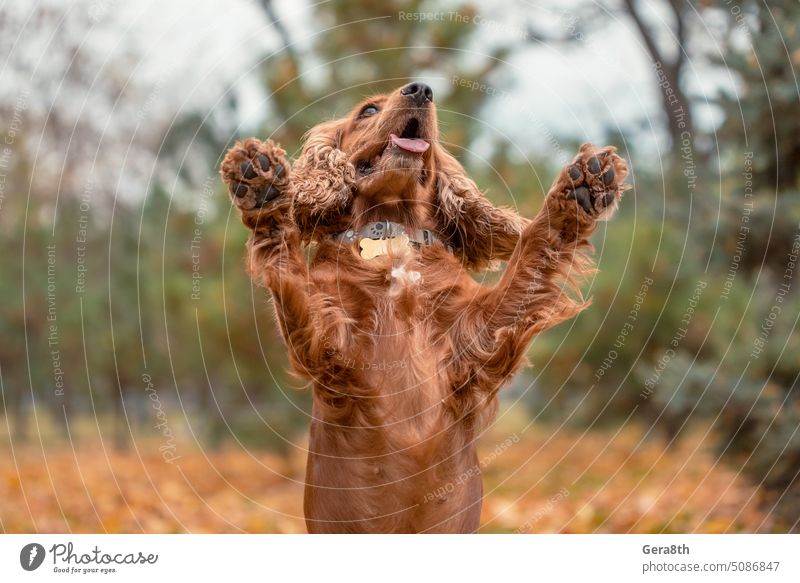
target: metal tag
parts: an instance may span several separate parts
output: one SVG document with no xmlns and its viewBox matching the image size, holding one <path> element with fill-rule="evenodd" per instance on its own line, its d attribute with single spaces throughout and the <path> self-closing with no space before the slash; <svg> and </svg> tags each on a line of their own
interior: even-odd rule
<svg viewBox="0 0 800 583">
<path fill-rule="evenodd" d="M 359 242 L 361 258 L 368 260 L 380 256 L 398 252 L 409 245 L 410 239 L 405 233 L 400 236 L 386 239 L 376 239 L 362 238 Z"/>
</svg>

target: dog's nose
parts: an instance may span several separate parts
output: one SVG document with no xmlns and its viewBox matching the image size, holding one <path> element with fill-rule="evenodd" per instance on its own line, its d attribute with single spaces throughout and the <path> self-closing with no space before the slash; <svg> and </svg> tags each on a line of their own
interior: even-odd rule
<svg viewBox="0 0 800 583">
<path fill-rule="evenodd" d="M 414 82 L 407 85 L 400 90 L 401 95 L 407 96 L 413 99 L 416 105 L 420 106 L 427 102 L 433 102 L 433 95 L 431 87 L 426 84 Z"/>
</svg>

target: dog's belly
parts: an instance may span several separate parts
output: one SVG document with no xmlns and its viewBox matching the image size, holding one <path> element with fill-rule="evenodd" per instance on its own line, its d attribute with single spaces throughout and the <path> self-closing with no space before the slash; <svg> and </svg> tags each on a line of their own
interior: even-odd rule
<svg viewBox="0 0 800 583">
<path fill-rule="evenodd" d="M 473 445 L 460 449 L 447 448 L 448 439 L 438 440 L 434 451 L 425 441 L 398 451 L 372 449 L 368 455 L 357 446 L 371 442 L 382 443 L 386 435 L 379 430 L 351 429 L 344 444 L 340 432 L 333 432 L 324 425 L 315 421 L 312 425 L 307 469 L 304 507 L 308 531 L 314 533 L 420 533 L 429 532 L 467 533 L 478 531 L 482 493 L 480 470 Z"/>
<path fill-rule="evenodd" d="M 335 423 L 318 421 L 324 414 L 324 407 L 316 407 L 310 437 L 305 508 L 308 529 L 312 532 L 474 532 L 478 528 L 482 487 L 471 430 L 463 421 L 456 421 L 448 413 L 446 406 L 447 388 L 430 358 L 430 349 L 423 355 L 410 354 L 402 347 L 385 340 L 381 353 L 393 366 L 368 371 L 363 378 L 377 391 L 364 402 L 353 402 L 351 416 Z M 395 338 L 413 337 L 413 331 Z"/>
</svg>

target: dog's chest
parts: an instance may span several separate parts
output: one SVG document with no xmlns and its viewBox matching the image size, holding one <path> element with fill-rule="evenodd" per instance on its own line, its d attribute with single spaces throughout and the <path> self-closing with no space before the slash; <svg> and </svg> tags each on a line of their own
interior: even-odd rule
<svg viewBox="0 0 800 583">
<path fill-rule="evenodd" d="M 438 360 L 437 348 L 430 342 L 428 326 L 424 321 L 411 322 L 398 320 L 385 321 L 379 341 L 375 345 L 369 369 L 365 373 L 365 381 L 375 390 L 374 406 L 382 425 L 381 430 L 390 451 L 404 451 L 411 457 L 424 457 L 426 452 L 419 451 L 421 444 L 433 445 L 432 441 L 441 430 L 443 417 L 446 386 Z"/>
<path fill-rule="evenodd" d="M 350 325 L 351 333 L 344 349 L 347 362 L 357 369 L 358 375 L 372 397 L 371 401 L 379 411 L 378 418 L 385 420 L 386 431 L 412 441 L 429 432 L 435 433 L 441 422 L 447 391 L 447 342 L 437 323 L 436 311 L 443 301 L 435 299 L 449 294 L 432 293 L 431 284 L 440 280 L 449 267 L 441 262 L 424 262 L 416 250 L 407 247 L 367 260 L 348 255 L 339 263 L 340 268 L 326 281 L 330 296 L 341 301 L 339 308 Z"/>
</svg>

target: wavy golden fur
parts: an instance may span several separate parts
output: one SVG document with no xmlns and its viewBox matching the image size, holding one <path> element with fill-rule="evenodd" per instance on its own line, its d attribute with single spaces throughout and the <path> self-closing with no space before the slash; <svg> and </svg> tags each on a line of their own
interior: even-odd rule
<svg viewBox="0 0 800 583">
<path fill-rule="evenodd" d="M 587 306 L 577 284 L 591 270 L 589 237 L 598 220 L 608 217 L 619 201 L 628 167 L 611 147 L 582 146 L 576 160 L 557 177 L 539 214 L 531 221 L 491 204 L 439 141 L 436 112 L 430 88 L 415 82 L 389 94 L 368 99 L 342 119 L 323 123 L 309 131 L 300 157 L 291 169 L 284 151 L 273 143 L 250 139 L 237 143 L 227 154 L 220 170 L 245 225 L 249 228 L 248 261 L 252 277 L 272 292 L 278 322 L 295 372 L 313 383 L 313 404 L 305 501 L 306 522 L 310 532 L 473 532 L 478 529 L 482 491 L 475 441 L 496 410 L 497 392 L 523 364 L 531 337 L 573 316 Z M 378 220 L 433 230 L 453 251 L 440 244 L 403 248 L 367 261 L 359 255 L 358 243 L 342 243 L 331 236 Z M 492 287 L 481 286 L 468 274 L 498 261 L 509 261 L 500 281 Z M 304 260 L 303 245 L 315 247 L 310 264 Z"/>
</svg>

